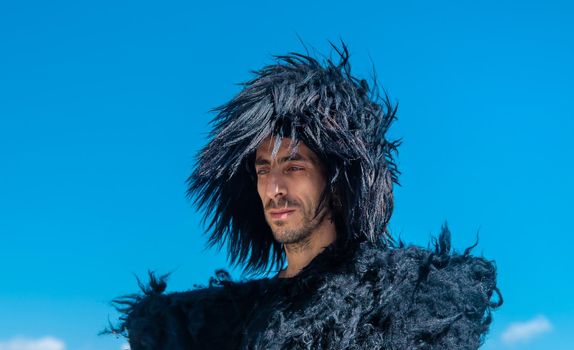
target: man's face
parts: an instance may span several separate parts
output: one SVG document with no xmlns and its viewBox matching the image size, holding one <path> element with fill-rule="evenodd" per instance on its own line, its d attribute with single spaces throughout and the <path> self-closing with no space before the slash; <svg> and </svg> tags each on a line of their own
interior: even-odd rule
<svg viewBox="0 0 574 350">
<path fill-rule="evenodd" d="M 270 158 L 275 140 L 274 138 L 267 138 L 258 148 L 256 152 L 255 168 L 257 176 L 257 189 L 263 205 L 265 218 L 273 233 L 276 241 L 283 243 L 298 243 L 308 238 L 321 223 L 329 212 L 328 206 L 324 206 L 316 217 L 314 216 L 326 183 L 323 169 L 317 156 L 302 142 L 295 146 L 290 148 L 291 139 L 283 137 L 280 149 L 275 158 Z"/>
</svg>

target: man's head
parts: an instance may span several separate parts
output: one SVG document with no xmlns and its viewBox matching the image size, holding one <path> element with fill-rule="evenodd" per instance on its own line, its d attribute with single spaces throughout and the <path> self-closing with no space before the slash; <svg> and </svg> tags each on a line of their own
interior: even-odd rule
<svg viewBox="0 0 574 350">
<path fill-rule="evenodd" d="M 280 243 L 299 239 L 330 216 L 335 223 L 337 234 L 337 244 L 346 244 L 350 242 L 384 240 L 393 205 L 392 186 L 396 181 L 397 171 L 391 154 L 399 143 L 389 141 L 384 137 L 397 111 L 386 97 L 382 98 L 366 82 L 351 76 L 346 47 L 341 50 L 336 49 L 341 61 L 334 64 L 330 59 L 322 63 L 309 56 L 294 54 L 277 57 L 277 62 L 258 71 L 253 79 L 245 83 L 242 91 L 226 104 L 218 108 L 209 144 L 198 154 L 196 168 L 188 180 L 189 188 L 188 193 L 203 212 L 209 224 L 209 245 L 226 245 L 231 263 L 244 264 L 247 271 L 255 272 L 283 264 L 285 256 Z M 288 164 L 307 165 L 313 173 L 298 173 L 298 167 L 284 168 Z M 278 209 L 286 206 L 294 211 L 285 213 Z M 307 162 L 295 161 L 296 156 L 305 158 Z"/>
<path fill-rule="evenodd" d="M 318 230 L 326 224 L 325 220 L 331 218 L 331 207 L 321 201 L 326 185 L 325 171 L 324 166 L 313 151 L 308 148 L 304 143 L 293 144 L 291 139 L 283 138 L 279 149 L 275 157 L 272 157 L 273 138 L 269 137 L 256 149 L 254 166 L 257 180 L 257 189 L 264 211 L 265 218 L 277 242 L 282 243 L 299 243 L 310 237 L 313 232 Z"/>
</svg>

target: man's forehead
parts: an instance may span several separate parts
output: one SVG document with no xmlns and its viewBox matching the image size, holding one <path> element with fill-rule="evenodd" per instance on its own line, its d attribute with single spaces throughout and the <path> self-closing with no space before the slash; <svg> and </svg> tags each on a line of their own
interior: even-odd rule
<svg viewBox="0 0 574 350">
<path fill-rule="evenodd" d="M 285 154 L 283 153 L 291 154 L 298 153 L 301 149 L 304 153 L 307 148 L 303 143 L 299 141 L 295 141 L 289 138 L 282 138 L 271 136 L 265 139 L 259 146 L 256 151 L 257 156 L 271 156 L 271 155 L 278 142 L 280 145 L 277 151 L 277 154 Z"/>
<path fill-rule="evenodd" d="M 280 142 L 280 146 L 274 158 L 279 157 L 298 155 L 301 155 L 308 158 L 313 161 L 318 161 L 318 159 L 314 152 L 302 141 L 293 141 L 292 139 L 284 137 L 278 140 L 277 137 L 270 136 L 266 138 L 256 150 L 256 158 L 272 158 L 273 149 L 276 147 L 276 142 Z"/>
</svg>

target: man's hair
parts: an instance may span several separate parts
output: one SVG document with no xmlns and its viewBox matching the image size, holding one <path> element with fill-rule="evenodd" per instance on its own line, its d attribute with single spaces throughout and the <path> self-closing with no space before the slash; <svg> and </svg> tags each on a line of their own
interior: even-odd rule
<svg viewBox="0 0 574 350">
<path fill-rule="evenodd" d="M 380 96 L 375 78 L 371 89 L 366 80 L 361 80 L 351 75 L 348 50 L 343 42 L 341 49 L 334 46 L 339 62 L 327 58 L 321 62 L 307 54 L 292 53 L 282 56 L 275 56 L 276 62 L 255 72 L 255 78 L 242 84 L 243 88 L 231 101 L 217 108 L 209 143 L 198 153 L 196 166 L 188 181 L 188 195 L 203 212 L 209 236 L 208 245 L 221 247 L 227 243 L 228 260 L 234 265 L 243 265 L 245 272 L 260 272 L 277 267 L 281 268 L 285 258 L 281 244 L 276 242 L 264 215 L 263 205 L 257 191 L 254 163 L 256 149 L 268 136 L 275 136 L 272 157 L 276 156 L 283 137 L 291 138 L 293 143 L 303 142 L 317 155 L 325 169 L 327 187 L 321 197 L 319 208 L 334 196 L 341 205 L 338 215 L 334 215 L 337 229 L 337 244 L 351 244 L 367 240 L 388 243 L 389 238 L 387 227 L 393 208 L 393 183 L 397 183 L 398 171 L 392 156 L 400 142 L 387 140 L 385 135 L 396 115 L 396 107 L 391 104 L 387 95 Z"/>
</svg>

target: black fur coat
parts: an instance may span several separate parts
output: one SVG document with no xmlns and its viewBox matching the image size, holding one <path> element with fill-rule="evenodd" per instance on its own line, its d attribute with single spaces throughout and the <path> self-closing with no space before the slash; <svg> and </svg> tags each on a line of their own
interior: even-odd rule
<svg viewBox="0 0 574 350">
<path fill-rule="evenodd" d="M 166 286 L 164 279 L 152 277 L 149 287 L 144 288 L 144 295 L 120 299 L 124 314 L 119 331 L 127 333 L 132 350 L 201 349 L 478 349 L 491 321 L 491 309 L 498 307 L 503 302 L 499 295 L 496 301 L 491 301 L 493 293 L 497 294 L 495 265 L 483 258 L 470 256 L 470 248 L 462 254 L 450 253 L 450 234 L 445 229 L 432 250 L 412 246 L 391 248 L 370 243 L 362 243 L 353 248 L 337 248 L 334 244 L 320 254 L 296 277 L 288 279 L 271 278 L 242 282 L 232 282 L 225 271 L 218 271 L 208 287 L 180 293 L 162 294 Z"/>
</svg>

